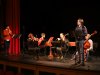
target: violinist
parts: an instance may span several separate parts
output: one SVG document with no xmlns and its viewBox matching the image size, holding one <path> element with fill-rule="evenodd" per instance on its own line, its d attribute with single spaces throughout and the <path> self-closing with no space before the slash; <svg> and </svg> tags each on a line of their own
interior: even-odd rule
<svg viewBox="0 0 100 75">
<path fill-rule="evenodd" d="M 38 38 L 37 38 L 31 33 L 28 34 L 28 39 L 26 40 L 31 41 L 38 41 Z"/>
<path fill-rule="evenodd" d="M 41 52 L 45 52 L 43 54 L 47 55 L 46 54 L 46 45 L 45 47 L 46 39 L 45 41 L 46 34 L 45 33 L 41 33 L 41 36 L 38 40 L 38 45 L 40 48 L 41 54 L 43 53 Z"/>
<path fill-rule="evenodd" d="M 38 41 L 38 46 L 40 46 L 43 40 L 44 41 L 45 40 L 45 36 L 46 34 L 45 33 L 41 33 L 41 36 Z"/>
<path fill-rule="evenodd" d="M 34 41 L 34 35 L 31 33 L 28 34 L 28 39 L 26 40 L 30 41 Z"/>
<path fill-rule="evenodd" d="M 6 54 L 8 54 L 8 52 L 10 45 L 10 41 L 13 36 L 12 31 L 9 26 L 6 26 L 6 27 L 3 31 L 4 42 L 4 46 Z"/>
</svg>

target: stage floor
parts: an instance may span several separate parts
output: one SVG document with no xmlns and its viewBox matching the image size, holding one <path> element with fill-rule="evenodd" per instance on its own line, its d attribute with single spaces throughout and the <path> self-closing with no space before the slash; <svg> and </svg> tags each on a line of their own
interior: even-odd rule
<svg viewBox="0 0 100 75">
<path fill-rule="evenodd" d="M 71 60 L 71 58 L 69 57 L 65 57 L 67 58 L 62 60 L 55 58 L 53 60 L 49 60 L 47 56 L 40 56 L 40 58 L 41 59 L 37 60 L 32 56 L 34 55 L 24 54 L 17 56 L 6 55 L 3 53 L 1 53 L 0 56 L 0 60 L 7 61 L 15 62 L 27 64 L 32 64 L 30 65 L 34 64 L 39 65 L 52 67 L 59 68 L 63 68 L 74 69 L 85 70 L 96 71 L 100 71 L 100 57 L 98 56 L 99 57 L 95 56 L 91 56 L 91 60 L 87 62 L 85 62 L 85 66 L 75 65 L 75 60 Z"/>
</svg>

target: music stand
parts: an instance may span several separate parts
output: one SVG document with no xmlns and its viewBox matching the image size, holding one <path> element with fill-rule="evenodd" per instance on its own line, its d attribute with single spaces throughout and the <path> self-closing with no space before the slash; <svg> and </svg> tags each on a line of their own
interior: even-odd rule
<svg viewBox="0 0 100 75">
<path fill-rule="evenodd" d="M 48 40 L 46 45 L 48 46 L 52 46 L 51 42 L 53 41 L 54 37 L 50 37 L 49 40 Z"/>
<path fill-rule="evenodd" d="M 48 41 L 51 42 L 53 41 L 54 37 L 50 37 Z"/>
<path fill-rule="evenodd" d="M 15 34 L 14 33 L 13 38 L 17 39 L 15 38 L 20 38 L 21 36 L 21 34 Z"/>
</svg>

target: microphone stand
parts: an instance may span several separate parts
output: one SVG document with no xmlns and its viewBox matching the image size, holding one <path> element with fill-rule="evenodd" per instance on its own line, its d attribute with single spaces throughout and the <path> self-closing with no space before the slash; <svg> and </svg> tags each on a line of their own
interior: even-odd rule
<svg viewBox="0 0 100 75">
<path fill-rule="evenodd" d="M 77 61 L 77 56 L 76 52 L 78 51 L 78 44 L 76 38 L 76 34 L 75 37 L 76 49 L 73 55 L 74 57 L 75 55 L 75 65 Z M 74 33 L 75 35 L 75 30 Z"/>
</svg>

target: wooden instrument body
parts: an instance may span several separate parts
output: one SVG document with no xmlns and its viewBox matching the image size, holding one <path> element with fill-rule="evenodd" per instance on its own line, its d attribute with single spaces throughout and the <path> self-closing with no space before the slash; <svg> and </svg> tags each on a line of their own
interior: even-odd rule
<svg viewBox="0 0 100 75">
<path fill-rule="evenodd" d="M 90 44 L 89 41 L 86 41 L 84 44 L 84 49 L 86 49 L 90 48 Z"/>
</svg>

